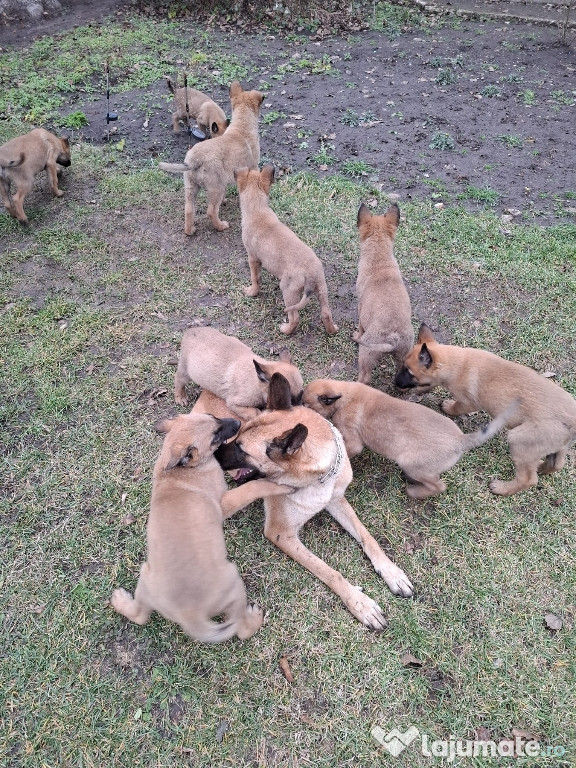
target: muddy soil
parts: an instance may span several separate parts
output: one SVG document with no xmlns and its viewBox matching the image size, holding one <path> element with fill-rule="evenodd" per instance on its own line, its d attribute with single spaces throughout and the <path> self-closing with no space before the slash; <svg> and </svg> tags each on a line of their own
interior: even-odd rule
<svg viewBox="0 0 576 768">
<path fill-rule="evenodd" d="M 307 168 L 323 175 L 341 172 L 369 181 L 383 191 L 396 194 L 401 200 L 424 199 L 434 204 L 459 202 L 471 211 L 488 206 L 505 215 L 543 225 L 576 221 L 576 59 L 574 47 L 560 45 L 560 30 L 523 23 L 465 20 L 437 29 L 403 29 L 400 33 L 364 32 L 317 41 L 301 35 L 296 40 L 263 33 L 249 36 L 235 29 L 214 32 L 224 47 L 246 62 L 250 73 L 243 85 L 264 89 L 267 95 L 261 120 L 262 158 L 289 172 Z M 115 130 L 111 139 L 125 138 L 125 148 L 139 164 L 148 164 L 153 157 L 180 161 L 189 145 L 188 133 L 172 134 L 170 97 L 163 79 L 146 91 L 116 92 L 113 73 L 111 109 L 119 115 L 117 123 L 107 127 L 104 92 L 95 102 L 83 94 L 73 94 L 63 114 L 82 110 L 90 124 L 74 137 L 98 144 L 107 140 L 109 127 Z M 93 3 L 76 2 L 61 17 L 36 24 L 18 24 L 0 29 L 0 46 L 21 46 L 41 35 L 79 24 L 102 24 L 102 14 Z M 224 85 L 213 90 L 212 97 L 230 112 L 227 90 Z M 121 15 L 118 2 L 108 0 L 101 10 L 110 14 Z"/>
</svg>

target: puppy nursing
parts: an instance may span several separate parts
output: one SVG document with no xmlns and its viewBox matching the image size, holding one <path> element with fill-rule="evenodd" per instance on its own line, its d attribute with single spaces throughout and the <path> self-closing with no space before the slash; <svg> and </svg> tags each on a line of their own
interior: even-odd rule
<svg viewBox="0 0 576 768">
<path fill-rule="evenodd" d="M 515 404 L 479 431 L 465 435 L 454 422 L 429 408 L 393 397 L 360 383 L 320 379 L 308 384 L 304 390 L 302 403 L 331 421 L 341 432 L 349 458 L 357 455 L 366 447 L 397 463 L 410 480 L 405 491 L 410 497 L 420 499 L 439 494 L 447 487 L 439 475 L 453 467 L 464 453 L 483 444 L 503 428 Z"/>
<path fill-rule="evenodd" d="M 538 484 L 538 474 L 550 474 L 563 468 L 569 446 L 576 441 L 576 402 L 569 393 L 531 369 L 519 364 L 505 360 L 487 351 L 440 344 L 426 325 L 422 325 L 416 345 L 407 357 L 403 369 L 396 375 L 395 384 L 401 388 L 415 388 L 420 391 L 427 391 L 436 386 L 442 386 L 452 393 L 454 399 L 443 400 L 442 407 L 446 414 L 456 416 L 482 409 L 495 418 L 503 415 L 514 399 L 518 399 L 520 405 L 504 420 L 508 430 L 508 441 L 516 472 L 513 481 L 492 480 L 489 487 L 495 494 L 510 495 Z"/>
<path fill-rule="evenodd" d="M 287 351 L 280 352 L 280 361 L 269 361 L 253 353 L 251 349 L 236 338 L 227 336 L 210 327 L 194 327 L 186 330 L 183 336 L 178 367 L 175 376 L 175 401 L 184 406 L 187 402 L 185 387 L 191 381 L 224 400 L 227 406 L 243 420 L 254 418 L 266 407 L 269 383 L 274 373 L 282 373 L 288 382 L 293 402 L 300 402 L 303 386 L 302 375 L 293 364 Z"/>
<path fill-rule="evenodd" d="M 218 447 L 237 432 L 241 422 L 202 414 L 189 414 L 159 423 L 156 429 L 167 434 L 162 449 L 154 468 L 152 497 L 147 529 L 148 557 L 142 566 L 134 597 L 124 589 L 115 589 L 110 602 L 117 612 L 138 624 L 145 624 L 153 611 L 178 624 L 194 639 L 205 642 L 222 642 L 236 635 L 245 640 L 260 628 L 263 620 L 262 610 L 254 605 L 247 605 L 245 588 L 235 565 L 227 559 L 221 520 L 266 493 L 286 493 L 287 489 L 262 481 L 252 487 L 243 486 L 228 492 L 223 473 L 213 454 Z M 224 621 L 217 623 L 211 619 L 224 614 Z"/>
<path fill-rule="evenodd" d="M 259 293 L 261 286 L 261 273 L 262 267 L 279 279 L 288 318 L 288 322 L 281 325 L 280 330 L 286 334 L 292 334 L 299 322 L 299 312 L 307 303 L 312 294 L 316 295 L 320 304 L 322 321 L 327 332 L 333 335 L 338 329 L 333 321 L 328 302 L 328 292 L 322 263 L 311 248 L 300 240 L 295 233 L 280 221 L 269 205 L 269 191 L 274 178 L 274 167 L 266 164 L 261 171 L 242 168 L 234 173 L 239 193 L 242 218 L 242 239 L 248 255 L 251 279 L 251 286 L 245 289 L 246 295 L 253 297 Z"/>
</svg>

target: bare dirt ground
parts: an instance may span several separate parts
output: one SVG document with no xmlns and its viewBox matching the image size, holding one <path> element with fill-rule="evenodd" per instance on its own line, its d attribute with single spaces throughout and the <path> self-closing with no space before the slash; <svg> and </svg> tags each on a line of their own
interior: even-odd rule
<svg viewBox="0 0 576 768">
<path fill-rule="evenodd" d="M 262 88 L 267 94 L 261 122 L 262 158 L 286 170 L 312 169 L 322 175 L 341 171 L 362 178 L 403 199 L 428 199 L 435 203 L 457 201 L 471 210 L 487 205 L 504 214 L 522 212 L 524 220 L 546 225 L 560 221 L 574 221 L 576 212 L 576 56 L 574 48 L 560 44 L 560 29 L 524 23 L 470 19 L 427 31 L 405 28 L 392 32 L 362 32 L 319 40 L 300 35 L 246 34 L 235 29 L 214 31 L 223 47 L 245 61 L 249 71 L 245 85 Z M 186 133 L 176 136 L 171 132 L 169 95 L 164 80 L 148 91 L 116 92 L 113 72 L 111 108 L 118 112 L 117 137 L 126 139 L 126 149 L 138 163 L 148 163 L 153 156 L 181 160 L 189 144 Z M 103 14 L 122 14 L 117 1 L 98 4 L 75 2 L 63 16 L 34 24 L 12 24 L 0 30 L 0 46 L 22 46 L 39 36 L 79 24 L 100 24 Z M 76 95 L 65 111 L 83 110 L 90 124 L 74 137 L 98 144 L 106 139 L 106 105 L 103 93 L 96 101 Z M 223 86 L 211 92 L 229 113 L 228 90 Z M 302 60 L 317 61 L 316 71 L 300 67 Z"/>
</svg>

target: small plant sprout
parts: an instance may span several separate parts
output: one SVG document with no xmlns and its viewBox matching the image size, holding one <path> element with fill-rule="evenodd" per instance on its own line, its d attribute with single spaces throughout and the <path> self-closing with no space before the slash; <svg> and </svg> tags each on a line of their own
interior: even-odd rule
<svg viewBox="0 0 576 768">
<path fill-rule="evenodd" d="M 455 147 L 455 140 L 450 134 L 442 132 L 436 132 L 432 137 L 429 147 L 432 149 L 445 151 L 448 150 L 453 150 Z"/>
</svg>

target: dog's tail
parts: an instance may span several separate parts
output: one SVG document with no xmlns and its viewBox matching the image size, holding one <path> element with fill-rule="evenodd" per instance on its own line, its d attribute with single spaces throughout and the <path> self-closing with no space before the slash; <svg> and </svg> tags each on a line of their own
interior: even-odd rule
<svg viewBox="0 0 576 768">
<path fill-rule="evenodd" d="M 0 168 L 5 169 L 17 167 L 23 164 L 25 159 L 25 155 L 22 151 L 17 159 L 13 157 L 8 158 L 4 157 L 0 154 Z"/>
<path fill-rule="evenodd" d="M 510 420 L 518 411 L 520 404 L 520 399 L 515 399 L 506 409 L 479 430 L 475 432 L 463 435 L 462 448 L 463 452 L 479 447 L 492 438 L 503 429 Z"/>
<path fill-rule="evenodd" d="M 302 310 L 308 303 L 311 297 L 316 292 L 311 289 L 309 290 L 305 290 L 300 301 L 296 304 L 286 308 L 286 312 Z"/>
<path fill-rule="evenodd" d="M 175 94 L 177 86 L 171 78 L 171 77 L 166 75 L 165 74 L 164 79 L 166 79 L 167 83 L 169 89 L 172 94 Z"/>
<path fill-rule="evenodd" d="M 373 351 L 387 353 L 392 352 L 398 348 L 400 341 L 399 335 L 395 333 L 390 333 L 385 341 L 380 341 L 372 340 L 365 334 L 357 340 L 357 343 Z"/>
<path fill-rule="evenodd" d="M 159 162 L 158 167 L 162 170 L 173 174 L 180 175 L 191 170 L 191 167 L 185 163 L 173 163 Z"/>
</svg>

